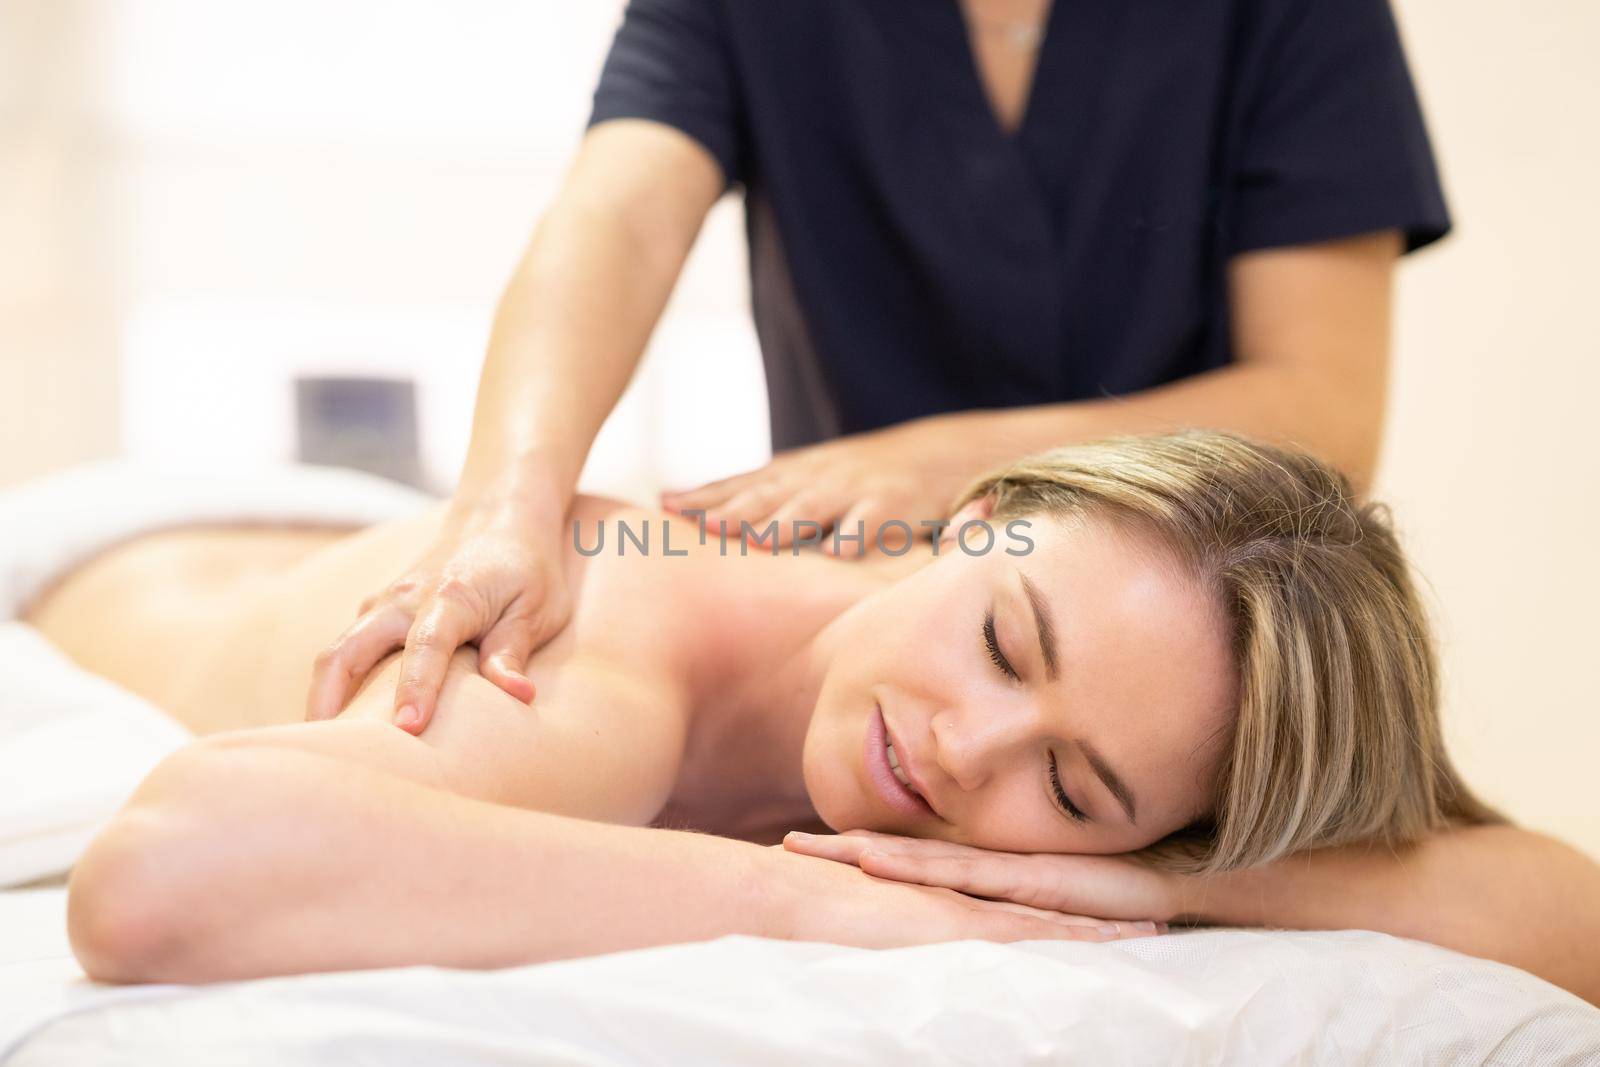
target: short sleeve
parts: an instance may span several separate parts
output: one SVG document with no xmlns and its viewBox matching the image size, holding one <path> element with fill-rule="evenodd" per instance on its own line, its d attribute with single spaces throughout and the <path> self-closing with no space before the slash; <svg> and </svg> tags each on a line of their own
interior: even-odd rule
<svg viewBox="0 0 1600 1067">
<path fill-rule="evenodd" d="M 717 0 L 630 0 L 605 62 L 595 94 L 589 126 L 617 118 L 641 118 L 672 125 L 701 143 L 719 162 L 729 186 L 741 180 L 742 140 L 736 82 L 727 28 Z"/>
<path fill-rule="evenodd" d="M 1321 241 L 1387 229 L 1401 230 L 1408 253 L 1446 235 L 1451 225 L 1419 103 L 1388 0 L 1287 0 L 1263 6 L 1276 11 L 1280 24 L 1265 28 L 1259 76 L 1247 96 L 1237 164 L 1231 177 L 1228 241 L 1232 252 Z"/>
</svg>

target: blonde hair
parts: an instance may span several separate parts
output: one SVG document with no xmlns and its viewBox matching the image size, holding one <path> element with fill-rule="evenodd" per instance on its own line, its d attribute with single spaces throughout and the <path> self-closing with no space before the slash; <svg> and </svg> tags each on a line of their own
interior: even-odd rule
<svg viewBox="0 0 1600 1067">
<path fill-rule="evenodd" d="M 1400 846 L 1452 824 L 1505 821 L 1466 789 L 1445 752 L 1439 718 L 1439 673 L 1431 629 L 1383 503 L 1358 502 L 1346 476 L 1308 454 L 1258 443 L 1231 432 L 1193 429 L 1157 435 L 1116 437 L 1035 454 L 977 480 L 958 497 L 952 510 L 992 493 L 994 524 L 1036 514 L 1120 522 L 1155 536 L 1202 586 L 1213 591 L 1229 628 L 1237 680 L 1237 714 L 1219 777 L 1211 819 L 1145 849 L 1144 857 L 1166 868 L 1217 872 L 1255 865 L 1304 849 L 1363 842 Z"/>
</svg>

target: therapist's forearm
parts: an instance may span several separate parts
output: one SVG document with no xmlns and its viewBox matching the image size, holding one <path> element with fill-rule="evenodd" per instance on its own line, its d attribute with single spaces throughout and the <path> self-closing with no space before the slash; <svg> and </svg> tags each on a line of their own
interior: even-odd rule
<svg viewBox="0 0 1600 1067">
<path fill-rule="evenodd" d="M 1122 396 L 1009 409 L 967 412 L 945 418 L 967 420 L 970 431 L 961 438 L 986 451 L 973 466 L 977 472 L 1026 454 L 1066 444 L 1120 434 L 1153 433 L 1190 426 L 1227 429 L 1270 442 L 1293 443 L 1334 464 L 1351 478 L 1359 493 L 1370 487 L 1375 471 L 1382 419 L 1382 396 L 1352 390 L 1341 400 L 1344 387 L 1286 366 L 1244 364 L 1224 367 L 1157 387 Z"/>
<path fill-rule="evenodd" d="M 735 934 L 780 936 L 782 916 L 766 892 L 767 848 L 703 834 L 600 823 L 476 801 L 322 755 L 276 748 L 243 746 L 174 756 L 148 778 L 130 805 L 94 843 L 72 876 L 68 921 L 75 951 L 91 976 L 110 981 L 211 981 L 279 974 L 420 964 L 473 968 L 509 966 Z"/>
<path fill-rule="evenodd" d="M 1378 462 L 1386 403 L 1395 262 L 1402 246 L 1399 233 L 1387 231 L 1311 245 L 1262 250 L 1236 256 L 1229 263 L 1228 284 L 1233 363 L 1217 369 L 1127 395 L 980 414 L 979 434 L 998 434 L 1008 453 L 995 456 L 996 464 L 1035 450 L 1116 434 L 1157 432 L 1189 426 L 1224 429 L 1309 451 L 1345 472 L 1359 494 L 1370 490 Z"/>
<path fill-rule="evenodd" d="M 1353 847 L 1300 854 L 1257 868 L 1212 877 L 1183 880 L 1181 911 L 1191 920 L 1230 925 L 1254 925 L 1309 929 L 1370 929 L 1429 942 L 1461 952 L 1517 966 L 1598 1004 L 1600 997 L 1600 865 L 1559 841 L 1509 826 L 1483 826 L 1440 833 L 1406 850 Z"/>
<path fill-rule="evenodd" d="M 629 148 L 617 148 L 619 130 L 593 134 L 559 197 L 540 222 L 498 308 L 477 394 L 471 441 L 455 497 L 458 507 L 524 505 L 564 514 L 591 444 L 634 372 L 677 279 L 714 192 L 705 182 L 667 178 L 642 193 L 633 183 L 647 184 L 643 177 L 617 177 L 629 164 Z M 636 165 L 649 170 L 656 158 L 642 153 Z"/>
<path fill-rule="evenodd" d="M 543 221 L 502 299 L 480 380 L 470 447 L 456 495 L 460 502 L 559 499 L 563 513 L 594 435 L 626 385 L 670 285 L 638 274 L 635 242 L 618 218 L 589 204 L 558 205 Z"/>
</svg>

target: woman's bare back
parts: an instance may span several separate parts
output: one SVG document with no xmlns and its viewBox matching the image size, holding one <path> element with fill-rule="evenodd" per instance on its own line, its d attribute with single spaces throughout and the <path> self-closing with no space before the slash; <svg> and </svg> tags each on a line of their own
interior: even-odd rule
<svg viewBox="0 0 1600 1067">
<path fill-rule="evenodd" d="M 83 667 L 153 701 L 198 734 L 299 720 L 315 654 L 354 620 L 358 602 L 406 569 L 428 547 L 445 511 L 442 504 L 411 517 L 358 530 L 283 526 L 190 527 L 156 532 L 113 547 L 65 576 L 31 606 L 23 617 Z M 584 505 L 591 510 L 611 510 L 617 505 L 597 501 Z M 383 667 L 381 663 L 361 689 L 364 698 Z M 572 577 L 582 582 L 585 561 L 579 558 Z"/>
<path fill-rule="evenodd" d="M 254 618 L 267 598 L 286 587 L 300 562 L 353 535 L 346 528 L 240 527 L 185 527 L 142 536 L 104 551 L 56 581 L 24 612 L 23 618 L 84 669 L 108 679 L 158 705 L 198 734 L 288 720 L 288 709 L 278 706 L 265 715 L 255 712 L 251 694 L 225 687 L 217 699 L 194 707 L 186 698 L 200 678 L 237 650 L 236 631 L 246 618 Z M 256 635 L 250 647 L 264 643 Z"/>
<path fill-rule="evenodd" d="M 431 544 L 445 511 L 443 503 L 415 516 L 356 531 L 281 527 L 188 528 L 155 533 L 115 547 L 73 571 L 31 606 L 24 618 L 80 665 L 146 698 L 199 734 L 301 722 L 313 659 L 356 617 L 356 604 L 407 569 Z M 567 733 L 560 749 L 600 771 L 591 790 L 569 797 L 574 813 L 640 823 L 655 815 L 635 802 L 611 806 L 610 748 L 629 751 L 631 776 L 658 779 L 663 803 L 681 759 L 685 718 L 673 672 L 682 628 L 659 624 L 688 561 L 673 559 L 674 567 L 650 566 L 608 554 L 589 559 L 569 551 L 565 557 L 576 610 L 568 627 L 529 659 L 528 673 L 540 691 L 531 709 L 478 675 L 475 647 L 457 650 L 441 693 L 439 718 L 423 739 L 446 746 L 469 722 L 514 731 L 521 718 L 545 733 Z M 389 720 L 401 658 L 397 651 L 378 663 L 340 717 Z M 479 765 L 484 794 L 512 804 L 537 798 L 518 786 L 538 769 L 496 766 L 488 756 Z M 580 497 L 573 512 L 590 530 L 599 519 L 643 517 L 613 501 Z"/>
<path fill-rule="evenodd" d="M 579 498 L 572 513 L 583 525 L 586 546 L 603 518 L 614 538 L 599 556 L 564 553 L 576 606 L 570 625 L 531 657 L 526 670 L 540 693 L 531 709 L 481 677 L 472 645 L 455 652 L 440 697 L 438 715 L 421 739 L 440 748 L 486 749 L 455 788 L 469 795 L 590 818 L 700 829 L 767 843 L 795 821 L 753 826 L 744 784 L 720 765 L 714 737 L 695 745 L 682 683 L 682 659 L 690 653 L 695 597 L 720 565 L 716 543 L 697 546 L 692 524 L 675 519 L 674 553 L 686 545 L 688 558 L 617 556 L 614 522 L 649 520 L 658 537 L 663 516 L 598 498 Z M 314 656 L 355 619 L 359 602 L 407 569 L 432 543 L 444 514 L 443 503 L 413 517 L 355 531 L 282 527 L 191 528 L 154 533 L 108 551 L 74 571 L 31 607 L 25 618 L 76 662 L 157 704 L 198 734 L 301 722 Z M 397 651 L 378 663 L 339 718 L 390 721 L 401 658 Z M 555 797 L 545 790 L 538 752 L 594 770 Z M 741 562 L 741 589 L 748 585 L 753 559 Z"/>
</svg>

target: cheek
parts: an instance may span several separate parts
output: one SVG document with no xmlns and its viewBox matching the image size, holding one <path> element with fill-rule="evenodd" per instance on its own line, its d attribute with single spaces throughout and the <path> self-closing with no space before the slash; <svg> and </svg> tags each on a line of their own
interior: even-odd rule
<svg viewBox="0 0 1600 1067">
<path fill-rule="evenodd" d="M 976 659 L 973 651 L 978 647 L 981 606 L 970 588 L 928 573 L 927 580 L 902 582 L 881 603 L 856 634 L 861 655 L 870 660 L 879 680 L 915 685 L 921 683 L 945 685 L 953 681 L 969 683 Z"/>
<path fill-rule="evenodd" d="M 846 765 L 842 761 L 844 746 L 840 744 L 838 724 L 826 721 L 820 716 L 814 716 L 805 739 L 802 757 L 802 771 L 806 792 L 819 818 L 837 833 L 852 828 L 856 822 L 852 814 L 854 788 Z"/>
<path fill-rule="evenodd" d="M 843 633 L 828 673 L 843 691 L 850 691 L 869 700 L 873 691 L 887 691 L 886 704 L 898 695 L 915 693 L 926 698 L 947 690 L 951 669 L 960 666 L 955 630 L 958 611 L 921 591 L 895 588 L 863 605 Z"/>
<path fill-rule="evenodd" d="M 1077 835 L 1069 825 L 1046 809 L 1037 793 L 1040 784 L 1031 782 L 1027 773 L 1011 772 L 1004 781 L 991 778 L 982 790 L 967 799 L 967 804 L 956 819 L 961 841 L 978 847 L 1007 851 L 1070 851 Z"/>
</svg>

